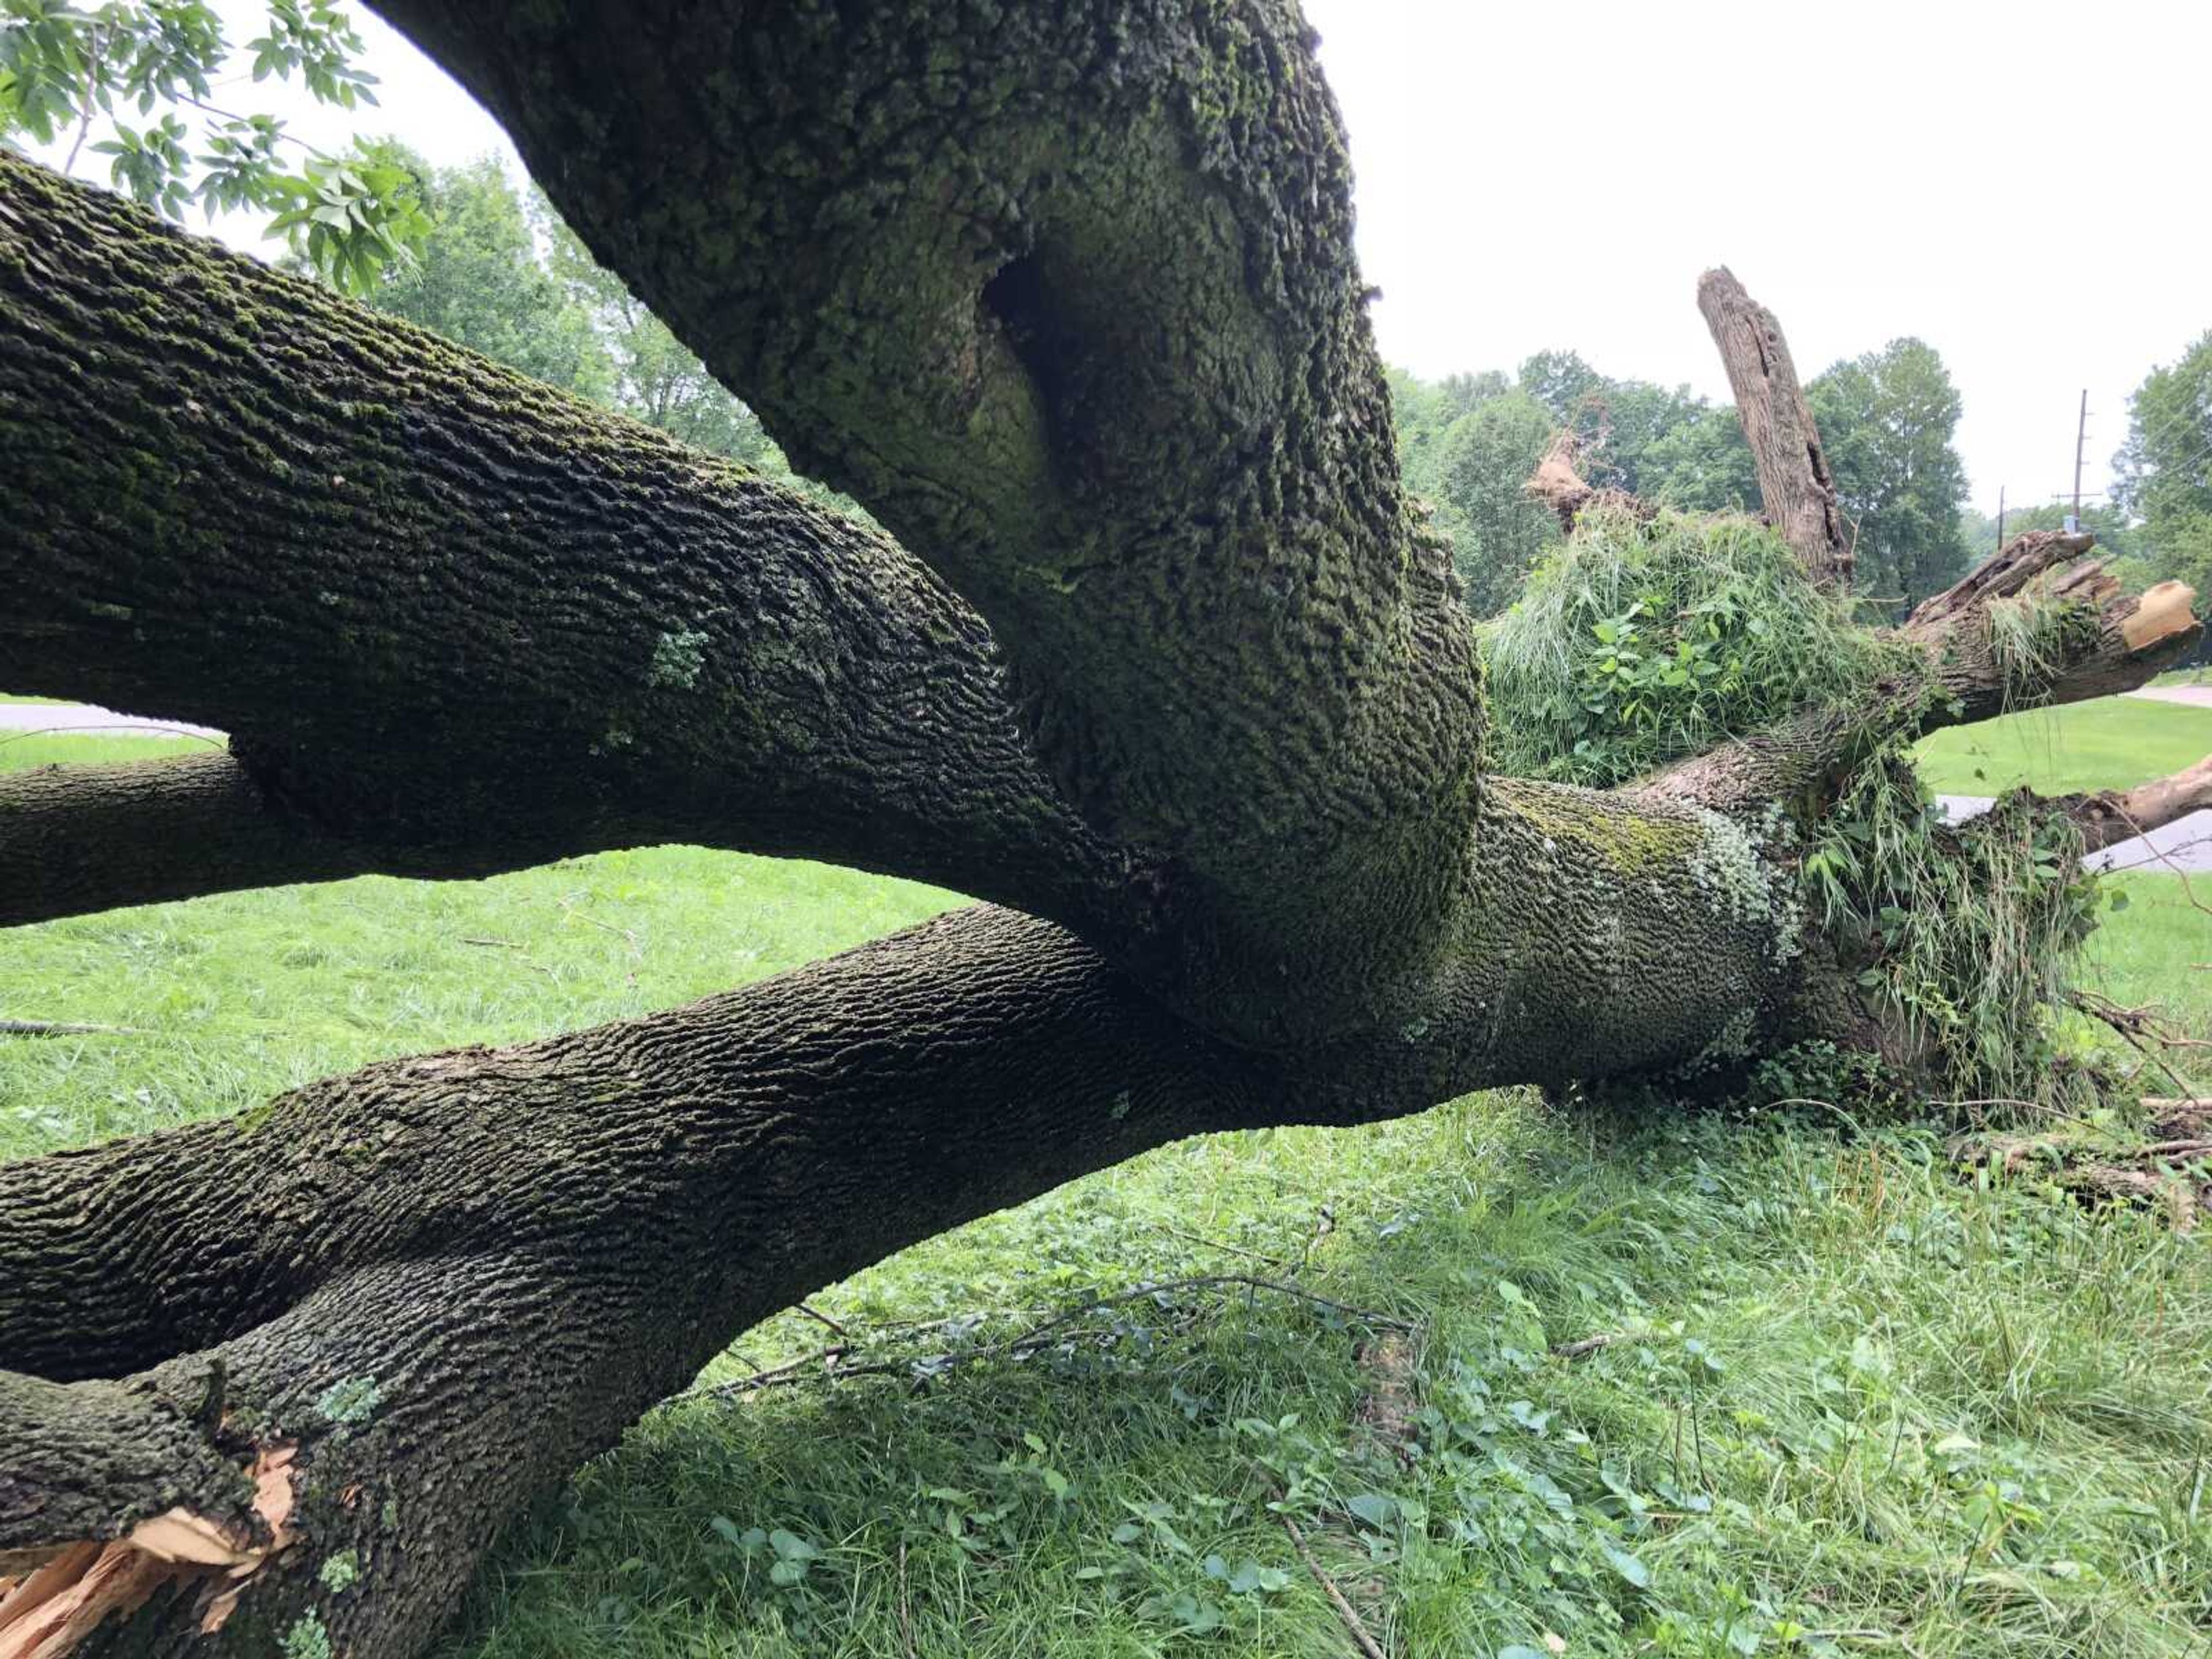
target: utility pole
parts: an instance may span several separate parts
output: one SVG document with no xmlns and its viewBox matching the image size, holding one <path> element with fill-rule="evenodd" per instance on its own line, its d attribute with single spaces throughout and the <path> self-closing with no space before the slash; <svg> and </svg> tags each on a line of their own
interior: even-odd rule
<svg viewBox="0 0 2212 1659">
<path fill-rule="evenodd" d="M 2006 516 L 2006 494 L 2004 486 L 2001 485 L 2000 495 L 2000 507 L 1996 523 L 1996 549 L 2001 551 L 2004 545 L 2004 523 Z"/>
<path fill-rule="evenodd" d="M 2078 533 L 2081 527 L 2081 477 L 2083 455 L 2085 447 L 2087 392 L 2086 388 L 2081 392 L 2079 415 L 2077 422 L 2077 447 L 2073 493 L 2073 513 L 2069 526 L 2070 532 Z"/>
</svg>

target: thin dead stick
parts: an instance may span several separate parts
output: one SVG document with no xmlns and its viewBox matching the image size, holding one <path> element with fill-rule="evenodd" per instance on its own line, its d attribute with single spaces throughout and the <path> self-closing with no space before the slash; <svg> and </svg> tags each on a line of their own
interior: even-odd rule
<svg viewBox="0 0 2212 1659">
<path fill-rule="evenodd" d="M 842 1337 L 848 1337 L 852 1334 L 847 1327 L 802 1301 L 795 1306 L 797 1311 L 819 1323 Z"/>
<path fill-rule="evenodd" d="M 475 946 L 505 948 L 512 950 L 522 950 L 527 948 L 520 942 L 498 938 L 463 936 L 459 940 L 461 944 Z"/>
<path fill-rule="evenodd" d="M 2091 994 L 2076 993 L 2071 1000 L 2076 1007 L 2106 1024 L 2143 1058 L 2147 1063 L 2157 1066 L 2185 1096 L 2193 1092 L 2193 1087 L 2168 1062 L 2145 1046 L 2136 1035 L 2143 1017 L 2136 1011 L 2123 1009 L 2111 1003 L 2109 999 L 2094 998 Z"/>
<path fill-rule="evenodd" d="M 2212 1048 L 2212 1042 L 2185 1036 L 2177 1030 L 2172 1019 L 2154 1003 L 2128 1006 L 2100 993 L 2077 989 L 2073 995 L 2077 1006 L 2116 1026 L 2124 1023 L 2129 1030 L 2168 1048 Z"/>
<path fill-rule="evenodd" d="M 851 1351 L 843 1346 L 833 1346 L 801 1357 L 783 1364 L 725 1382 L 690 1389 L 671 1398 L 667 1405 L 694 1398 L 724 1398 L 805 1380 L 809 1369 L 819 1363 L 833 1368 L 837 1358 Z"/>
<path fill-rule="evenodd" d="M 1377 1311 L 1346 1304 L 1319 1295 L 1292 1283 L 1245 1274 L 1218 1274 L 1188 1278 L 1137 1286 L 1132 1291 L 1089 1303 L 1079 1313 L 1130 1301 L 1150 1298 L 1178 1290 L 1240 1287 L 1279 1294 L 1334 1312 L 1349 1322 L 1376 1328 L 1412 1332 L 1419 1328 L 1415 1322 Z"/>
<path fill-rule="evenodd" d="M 2152 1143 L 2114 1152 L 2106 1152 L 2099 1155 L 2132 1161 L 2166 1158 L 2189 1158 L 2212 1157 L 2212 1139 L 2182 1139 Z"/>
<path fill-rule="evenodd" d="M 1334 1312 L 1348 1322 L 1410 1332 L 1418 1328 L 1412 1322 L 1334 1301 L 1294 1285 L 1246 1274 L 1217 1274 L 1158 1282 L 1083 1303 L 1004 1341 L 963 1351 L 949 1351 L 913 1358 L 846 1361 L 857 1352 L 854 1341 L 836 1344 L 783 1364 L 723 1382 L 697 1387 L 670 1397 L 668 1406 L 695 1398 L 726 1398 L 811 1380 L 835 1382 L 870 1376 L 933 1375 L 951 1367 L 1004 1357 L 1025 1358 L 1052 1340 L 1110 1335 L 1111 1329 L 1072 1329 L 1091 1314 L 1133 1302 L 1156 1299 L 1177 1291 L 1237 1287 L 1281 1294 Z M 842 1332 L 823 1315 L 811 1316 Z"/>
<path fill-rule="evenodd" d="M 1171 1224 L 1155 1222 L 1153 1225 L 1157 1231 L 1224 1252 L 1238 1255 L 1269 1267 L 1280 1266 L 1285 1258 L 1269 1256 L 1246 1248 L 1203 1236 Z"/>
<path fill-rule="evenodd" d="M 906 1543 L 902 1540 L 899 1545 L 897 1562 L 900 1624 L 908 1659 L 917 1659 L 908 1601 Z"/>
<path fill-rule="evenodd" d="M 583 913 L 572 896 L 564 896 L 557 901 L 565 916 L 624 939 L 633 957 L 641 960 L 642 951 L 635 933 L 632 930 L 605 922 Z"/>
<path fill-rule="evenodd" d="M 2197 896 L 2190 882 L 2190 872 L 2174 860 L 2169 852 L 2147 841 L 2147 835 L 2139 822 L 2124 810 L 2116 808 L 2118 817 L 2135 832 L 2138 839 L 2143 839 L 2156 861 L 2165 864 L 2179 878 L 2180 889 L 2187 902 L 2198 910 L 2212 915 L 2212 905 L 2208 905 Z"/>
<path fill-rule="evenodd" d="M 11 1018 L 0 1020 L 0 1035 L 33 1036 L 105 1034 L 145 1035 L 142 1030 L 118 1025 Z"/>
<path fill-rule="evenodd" d="M 1388 1656 L 1369 1631 L 1353 1607 L 1311 1551 L 1299 1528 L 1286 1513 L 1279 1516 L 1298 1555 L 1336 1610 L 1353 1641 L 1365 1659 L 1388 1659 Z"/>
</svg>

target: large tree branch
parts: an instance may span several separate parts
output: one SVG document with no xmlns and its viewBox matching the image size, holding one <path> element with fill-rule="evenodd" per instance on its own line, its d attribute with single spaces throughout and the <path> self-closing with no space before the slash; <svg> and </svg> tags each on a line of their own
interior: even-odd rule
<svg viewBox="0 0 2212 1659">
<path fill-rule="evenodd" d="M 1946 723 L 1972 723 L 2021 706 L 2053 706 L 2102 697 L 2136 689 L 2188 653 L 2203 633 L 2191 610 L 2193 591 L 2178 580 L 2160 583 L 2138 596 L 2126 593 L 2101 562 L 2086 557 L 2095 544 L 2093 535 L 2038 532 L 2019 537 L 1951 587 L 1917 605 L 1899 631 L 1931 649 L 1944 687 L 1960 704 Z"/>
<path fill-rule="evenodd" d="M 2200 811 L 2212 811 L 2212 754 L 2191 766 L 2127 790 L 2094 792 L 2055 798 L 2050 804 L 2072 819 L 2081 831 L 2085 852 L 2099 851 L 2171 824 Z"/>
<path fill-rule="evenodd" d="M 0 1169 L 0 1349 L 9 1365 L 70 1389 L 0 1376 L 0 1553 L 118 1540 L 150 1516 L 179 1506 L 248 1551 L 267 1547 L 240 1472 L 286 1450 L 300 1502 L 291 1521 L 314 1548 L 270 1557 L 210 1651 L 261 1646 L 312 1607 L 340 1652 L 410 1653 L 434 1630 L 496 1527 L 698 1370 L 740 1328 L 905 1244 L 1182 1135 L 1249 1123 L 1371 1115 L 1407 1103 L 1290 1080 L 1171 1018 L 1094 953 L 1049 924 L 981 906 L 780 979 L 653 1018 L 520 1047 L 400 1060 L 298 1091 L 259 1114 Z M 186 1649 L 228 1581 L 188 1576 L 150 1653 Z M 317 1582 L 315 1565 L 350 1547 L 361 1583 L 341 1594 Z"/>
<path fill-rule="evenodd" d="M 19 780 L 2 787 L 19 811 L 0 817 L 0 922 L 241 885 L 371 870 L 467 876 L 604 847 L 672 840 L 817 856 L 929 879 L 1080 922 L 1117 907 L 1129 865 L 1065 806 L 1015 727 L 994 644 L 975 615 L 892 544 L 763 481 L 155 222 L 113 197 L 0 155 L 0 674 L 9 685 L 198 718 L 232 732 L 235 763 Z"/>
<path fill-rule="evenodd" d="M 1410 1111 L 1473 1084 L 1739 1059 L 1765 1033 L 1793 1028 L 1805 940 L 1786 885 L 1744 833 L 1706 813 L 1542 786 L 1504 784 L 1485 803 L 1483 931 L 1462 940 L 1446 1002 L 1401 1004 L 1402 1024 L 1283 1066 L 1216 1040 L 1167 1012 L 1123 972 L 1051 924 L 981 906 L 775 981 L 651 1018 L 521 1046 L 398 1060 L 312 1085 L 248 1115 L 0 1169 L 0 1426 L 26 1449 L 0 1471 L 0 1569 L 42 1560 L 73 1596 L 106 1570 L 167 1601 L 136 1652 L 255 1651 L 311 1613 L 341 1651 L 404 1656 L 428 1640 L 499 1523 L 689 1378 L 742 1326 L 907 1243 L 1183 1134 L 1273 1122 L 1351 1122 Z M 216 1553 L 149 1566 L 136 1540 L 161 1516 Z M 267 1522 L 272 1462 L 289 1522 L 314 1549 L 288 1552 Z M 359 1586 L 334 1591 L 313 1568 L 351 1550 Z"/>
<path fill-rule="evenodd" d="M 2109 696 L 2142 685 L 2187 654 L 2202 635 L 2187 586 L 2167 582 L 2140 596 L 2124 593 L 2099 562 L 2082 560 L 2094 542 L 2090 536 L 2034 532 L 2017 538 L 1949 589 L 1923 602 L 1893 636 L 1915 648 L 1912 666 L 1846 707 L 1807 709 L 1778 725 L 1669 767 L 1639 786 L 1650 798 L 1693 800 L 1733 813 L 1750 811 L 1773 800 L 1817 817 L 1844 776 L 1877 748 L 1892 739 L 1988 719 L 2015 708 L 2053 706 Z"/>
<path fill-rule="evenodd" d="M 15 924 L 234 889 L 347 877 L 380 867 L 378 851 L 297 821 L 270 799 L 240 763 L 224 751 L 119 765 L 54 767 L 0 774 L 0 924 Z"/>
<path fill-rule="evenodd" d="M 807 466 L 852 492 L 982 610 L 1011 655 L 1042 754 L 1095 825 L 1165 849 L 1209 906 L 1233 911 L 1253 949 L 1325 963 L 1389 937 L 1425 949 L 1457 896 L 1449 881 L 1471 817 L 1479 714 L 1473 650 L 1441 556 L 1411 533 L 1352 251 L 1349 172 L 1340 127 L 1294 8 L 1278 0 L 1087 0 L 1060 6 L 975 7 L 673 0 L 507 7 L 389 0 L 380 6 L 498 115 L 566 217 Z M 1327 866 L 1328 904 L 1281 883 L 1285 866 Z"/>
<path fill-rule="evenodd" d="M 1841 780 L 1876 749 L 1896 738 L 1986 719 L 2011 708 L 2085 701 L 2136 688 L 2185 654 L 2201 635 L 2185 585 L 2164 582 L 2140 597 L 2124 594 L 2100 562 L 2087 560 L 2094 537 L 2040 532 L 2017 538 L 1949 588 L 1922 602 L 1893 636 L 1910 647 L 1910 666 L 1847 708 L 1820 707 L 1667 769 L 1638 787 L 1646 799 L 1690 799 L 1737 814 L 1780 801 L 1809 821 L 1824 809 Z M 1812 579 L 1848 596 L 1852 559 L 1828 465 L 1778 321 L 1723 267 L 1704 274 L 1698 297 L 1730 377 L 1741 422 L 1755 459 L 1768 518 Z M 1589 495 L 1562 455 L 1548 459 L 1526 488 L 1553 504 L 1567 525 Z"/>
</svg>

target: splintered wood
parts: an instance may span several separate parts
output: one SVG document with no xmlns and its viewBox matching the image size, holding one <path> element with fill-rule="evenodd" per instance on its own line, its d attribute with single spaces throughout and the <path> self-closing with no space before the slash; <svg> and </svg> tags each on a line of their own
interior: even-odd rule
<svg viewBox="0 0 2212 1659">
<path fill-rule="evenodd" d="M 2171 637 L 2193 626 L 2192 605 L 2193 590 L 2179 580 L 2166 580 L 2150 587 L 2141 596 L 2136 610 L 2122 622 L 2122 635 L 2130 651 L 2137 651 Z"/>
<path fill-rule="evenodd" d="M 0 1659 L 64 1659 L 102 1622 L 134 1613 L 165 1584 L 204 1580 L 210 1589 L 199 1628 L 212 1633 L 228 1619 L 253 1573 L 294 1540 L 287 1524 L 295 1500 L 289 1472 L 296 1448 L 287 1446 L 262 1452 L 248 1472 L 257 1488 L 252 1508 L 270 1530 L 266 1546 L 248 1545 L 217 1522 L 179 1506 L 138 1523 L 126 1536 L 104 1543 L 92 1539 L 63 1546 L 21 1579 L 0 1578 Z"/>
</svg>

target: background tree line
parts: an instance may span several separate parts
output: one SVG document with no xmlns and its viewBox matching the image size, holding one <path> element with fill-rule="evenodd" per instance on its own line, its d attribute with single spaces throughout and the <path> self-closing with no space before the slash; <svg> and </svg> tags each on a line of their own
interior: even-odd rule
<svg viewBox="0 0 2212 1659">
<path fill-rule="evenodd" d="M 495 156 L 439 169 L 394 139 L 364 147 L 372 161 L 409 174 L 428 228 L 410 259 L 384 265 L 364 295 L 369 302 L 552 384 L 621 410 L 700 448 L 742 460 L 854 512 L 852 504 L 794 473 L 759 422 L 580 242 L 534 191 L 525 193 Z M 1449 539 L 1470 610 L 1486 617 L 1509 606 L 1559 532 L 1549 511 L 1520 490 L 1556 432 L 1572 430 L 1588 480 L 1689 511 L 1759 510 L 1757 477 L 1733 407 L 1676 387 L 1606 375 L 1571 350 L 1531 356 L 1517 368 L 1424 380 L 1401 369 L 1390 374 L 1401 458 L 1412 488 L 1431 505 L 1435 527 Z M 1996 522 L 1967 503 L 1967 477 L 1954 443 L 1962 402 L 1938 351 L 1905 337 L 1829 368 L 1807 387 L 1848 514 L 1857 528 L 1859 590 L 1869 615 L 1893 616 L 1945 586 L 1997 545 Z M 2175 577 L 2212 594 L 2212 331 L 2172 367 L 2154 369 L 2138 391 L 2112 503 L 2083 514 L 2130 589 Z M 2008 512 L 2006 533 L 2058 527 L 2065 508 L 2051 504 Z"/>
<path fill-rule="evenodd" d="M 1589 481 L 1691 511 L 1757 510 L 1759 496 L 1751 458 L 1731 405 L 1641 380 L 1609 378 L 1571 352 L 1548 351 L 1529 357 L 1512 377 L 1498 372 L 1426 382 L 1399 371 L 1392 375 L 1401 451 L 1410 482 L 1432 505 L 1437 527 L 1450 538 L 1471 609 L 1490 616 L 1511 603 L 1534 562 L 1559 534 L 1548 512 L 1518 489 L 1558 429 L 1570 429 L 1577 440 L 1577 465 Z M 1960 520 L 1967 481 L 1953 443 L 1961 403 L 1938 352 L 1917 339 L 1901 338 L 1876 351 L 1835 364 L 1807 388 L 1849 516 L 1856 523 L 1860 592 L 1870 610 L 1890 614 L 1951 583 L 1969 562 Z"/>
<path fill-rule="evenodd" d="M 533 186 L 525 193 L 496 155 L 436 168 L 404 143 L 389 137 L 362 146 L 372 163 L 407 173 L 428 228 L 408 257 L 382 264 L 359 298 L 380 311 L 406 319 L 555 386 L 617 410 L 699 449 L 738 459 L 858 517 L 857 504 L 794 471 L 751 410 L 718 384 L 699 360 L 614 276 L 602 268 Z M 290 263 L 304 275 L 313 266 L 296 254 Z"/>
</svg>

